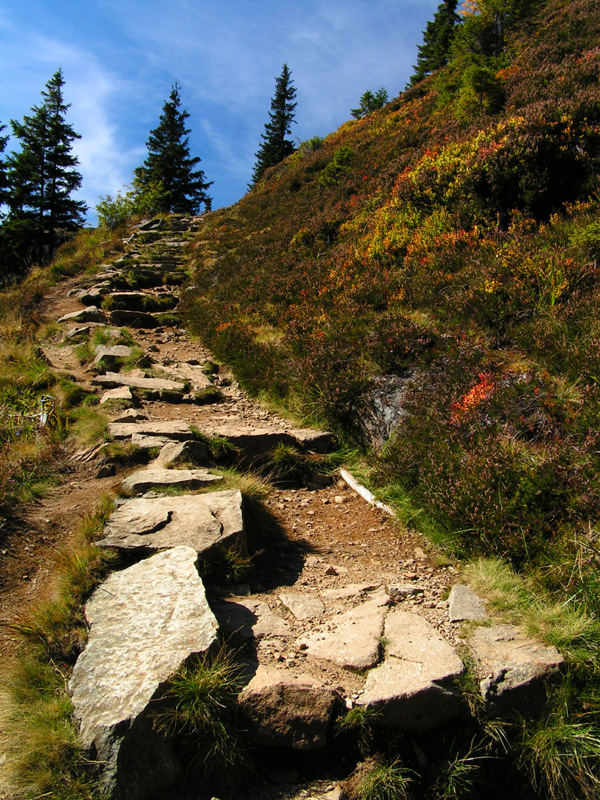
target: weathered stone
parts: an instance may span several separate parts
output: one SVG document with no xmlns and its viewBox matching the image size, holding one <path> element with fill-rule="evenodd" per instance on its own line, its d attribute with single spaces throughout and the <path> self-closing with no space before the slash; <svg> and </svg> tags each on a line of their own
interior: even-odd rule
<svg viewBox="0 0 600 800">
<path fill-rule="evenodd" d="M 266 636 L 285 637 L 290 634 L 290 627 L 286 620 L 273 612 L 265 602 L 252 598 L 220 602 L 213 605 L 213 610 L 221 628 L 228 634 L 234 634 L 244 639 L 259 639 Z"/>
<path fill-rule="evenodd" d="M 168 372 L 174 376 L 190 383 L 194 391 L 201 391 L 212 386 L 211 381 L 203 371 L 202 365 L 193 365 L 187 362 L 181 362 L 174 364 L 168 366 Z"/>
<path fill-rule="evenodd" d="M 176 420 L 161 420 L 136 423 L 109 423 L 108 427 L 110 436 L 115 439 L 129 439 L 134 434 L 141 434 L 147 436 L 152 436 L 175 440 L 182 440 L 189 439 L 192 435 L 189 424 L 185 422 Z"/>
<path fill-rule="evenodd" d="M 291 612 L 296 619 L 303 620 L 310 619 L 322 615 L 325 609 L 321 600 L 313 595 L 296 592 L 283 592 L 278 596 L 284 606 Z"/>
<path fill-rule="evenodd" d="M 114 310 L 109 312 L 109 319 L 112 325 L 127 326 L 135 328 L 154 328 L 160 325 L 159 320 L 151 314 L 142 311 L 124 310 Z"/>
<path fill-rule="evenodd" d="M 192 440 L 181 442 L 170 442 L 162 448 L 155 462 L 156 466 L 163 466 L 169 464 L 191 463 L 200 466 L 207 466 L 210 462 L 210 456 L 208 449 L 204 443 Z"/>
<path fill-rule="evenodd" d="M 343 667 L 352 670 L 371 669 L 380 659 L 380 643 L 386 610 L 386 599 L 378 598 L 363 603 L 338 617 L 328 630 L 308 634 L 303 640 L 309 655 L 334 662 Z"/>
<path fill-rule="evenodd" d="M 201 488 L 210 484 L 219 482 L 223 480 L 222 476 L 213 475 L 206 469 L 182 469 L 148 468 L 134 473 L 122 481 L 122 486 L 125 491 L 132 494 L 142 494 L 152 488 L 160 487 L 164 488 L 169 487 L 192 490 Z"/>
<path fill-rule="evenodd" d="M 144 449 L 161 449 L 173 441 L 163 436 L 153 436 L 144 434 L 134 433 L 131 437 L 131 443 L 137 447 Z"/>
<path fill-rule="evenodd" d="M 402 599 L 424 593 L 424 588 L 410 584 L 392 584 L 387 587 L 388 593 L 393 599 Z"/>
<path fill-rule="evenodd" d="M 107 368 L 113 368 L 122 360 L 130 357 L 133 351 L 131 347 L 123 345 L 114 345 L 112 346 L 98 345 L 95 350 L 96 354 L 92 367 L 97 367 L 101 365 Z"/>
<path fill-rule="evenodd" d="M 134 498 L 127 500 L 111 515 L 104 529 L 104 538 L 96 544 L 100 546 L 115 547 L 126 550 L 140 548 L 163 550 L 179 545 L 189 546 L 205 557 L 210 557 L 219 549 L 236 546 L 245 551 L 246 545 L 241 493 L 235 489 L 198 495 L 186 495 L 171 497 Z"/>
<path fill-rule="evenodd" d="M 122 386 L 107 391 L 103 393 L 100 399 L 100 405 L 110 401 L 123 400 L 129 402 L 133 402 L 135 399 L 129 386 Z"/>
<path fill-rule="evenodd" d="M 147 390 L 168 390 L 183 391 L 186 387 L 178 382 L 161 378 L 147 378 L 132 374 L 124 374 L 108 372 L 104 375 L 95 376 L 92 380 L 92 384 L 113 388 L 123 386 Z"/>
<path fill-rule="evenodd" d="M 333 589 L 326 589 L 321 591 L 321 596 L 329 600 L 333 600 L 353 598 L 380 588 L 381 584 L 373 583 L 365 583 L 359 584 L 353 583 L 344 587 Z"/>
<path fill-rule="evenodd" d="M 76 326 L 71 329 L 64 335 L 64 339 L 74 339 L 80 337 L 84 337 L 88 336 L 93 328 L 89 325 L 84 325 L 82 326 Z"/>
<path fill-rule="evenodd" d="M 78 298 L 84 305 L 95 305 L 100 302 L 104 296 L 110 292 L 111 284 L 108 280 L 95 285 L 88 289 L 84 289 L 77 293 Z"/>
<path fill-rule="evenodd" d="M 520 629 L 508 623 L 489 627 L 478 627 L 470 634 L 469 643 L 480 665 L 481 680 L 480 685 L 482 696 L 485 702 L 500 709 L 517 708 L 530 712 L 536 710 L 544 703 L 547 680 L 555 677 L 563 664 L 563 659 L 556 648 L 531 639 Z"/>
<path fill-rule="evenodd" d="M 319 453 L 327 453 L 331 451 L 335 444 L 335 437 L 330 431 L 323 431 L 305 428 L 294 429 L 290 432 L 298 444 L 304 448 Z"/>
<path fill-rule="evenodd" d="M 90 627 L 88 643 L 76 663 L 69 683 L 75 715 L 80 724 L 80 739 L 84 747 L 90 749 L 95 760 L 103 763 L 102 776 L 106 795 L 114 792 L 127 800 L 145 800 L 156 792 L 169 787 L 181 774 L 181 768 L 168 742 L 155 732 L 147 718 L 148 706 L 164 682 L 179 669 L 190 655 L 207 652 L 216 642 L 217 623 L 207 604 L 203 585 L 196 569 L 197 552 L 191 548 L 178 547 L 113 574 L 94 592 L 86 605 L 85 612 Z"/>
<path fill-rule="evenodd" d="M 402 611 L 397 608 L 389 612 L 385 626 L 386 656 L 384 663 L 369 672 L 363 693 L 358 701 L 362 705 L 379 710 L 381 724 L 418 732 L 434 728 L 460 714 L 461 706 L 459 693 L 453 689 L 452 682 L 464 669 L 462 662 L 453 648 L 439 636 L 431 624 L 419 615 Z"/>
<path fill-rule="evenodd" d="M 286 671 L 260 665 L 256 667 L 255 674 L 239 696 L 239 706 L 248 725 L 253 742 L 259 746 L 295 749 L 305 751 L 326 747 L 328 731 L 334 711 L 337 697 L 334 691 L 307 675 L 293 676 Z"/>
<path fill-rule="evenodd" d="M 203 432 L 209 435 L 223 436 L 243 452 L 250 456 L 255 456 L 268 453 L 280 444 L 310 449 L 322 452 L 331 448 L 326 443 L 332 441 L 331 434 L 320 431 L 313 431 L 309 429 L 293 429 L 285 430 L 281 429 L 253 427 L 228 423 L 218 424 L 218 425 L 207 423 Z"/>
<path fill-rule="evenodd" d="M 144 421 L 148 420 L 148 415 L 138 409 L 134 408 L 128 408 L 116 416 L 111 421 L 115 423 L 120 422 L 131 422 Z M 119 391 L 118 389 L 113 391 Z"/>
<path fill-rule="evenodd" d="M 484 603 L 467 585 L 457 584 L 452 587 L 449 598 L 449 618 L 451 622 L 455 622 L 469 620 L 479 620 L 486 617 L 486 612 Z"/>
<path fill-rule="evenodd" d="M 105 317 L 104 312 L 95 306 L 90 306 L 81 310 L 64 315 L 57 320 L 58 323 L 69 322 L 81 323 L 90 322 L 105 322 Z"/>
<path fill-rule="evenodd" d="M 379 451 L 389 439 L 398 426 L 407 415 L 405 404 L 407 392 L 412 384 L 414 375 L 409 374 L 405 377 L 397 376 L 381 376 L 375 379 L 369 392 L 358 399 L 354 405 L 353 412 L 358 431 L 365 445 Z"/>
</svg>

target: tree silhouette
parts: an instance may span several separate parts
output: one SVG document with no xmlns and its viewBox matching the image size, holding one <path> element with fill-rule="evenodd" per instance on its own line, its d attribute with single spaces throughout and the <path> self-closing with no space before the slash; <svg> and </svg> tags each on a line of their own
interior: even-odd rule
<svg viewBox="0 0 600 800">
<path fill-rule="evenodd" d="M 164 103 L 158 126 L 150 132 L 147 142 L 148 156 L 143 165 L 134 171 L 135 176 L 134 185 L 141 194 L 152 193 L 156 195 L 156 211 L 167 213 L 196 214 L 203 203 L 206 210 L 210 210 L 212 201 L 206 192 L 213 182 L 207 182 L 203 171 L 194 168 L 202 161 L 199 157 L 191 157 L 189 146 L 189 130 L 185 124 L 190 115 L 185 109 L 181 109 L 180 87 L 176 81 L 172 87 L 169 99 Z"/>
<path fill-rule="evenodd" d="M 281 74 L 276 80 L 275 94 L 271 102 L 271 109 L 269 113 L 269 120 L 265 125 L 265 133 L 261 135 L 263 140 L 256 154 L 256 161 L 253 172 L 251 187 L 259 181 L 266 169 L 277 164 L 294 152 L 295 148 L 293 142 L 286 138 L 291 132 L 291 126 L 294 121 L 294 113 L 297 103 L 293 102 L 296 96 L 296 90 L 291 79 L 291 73 L 286 63 L 284 63 Z"/>
</svg>

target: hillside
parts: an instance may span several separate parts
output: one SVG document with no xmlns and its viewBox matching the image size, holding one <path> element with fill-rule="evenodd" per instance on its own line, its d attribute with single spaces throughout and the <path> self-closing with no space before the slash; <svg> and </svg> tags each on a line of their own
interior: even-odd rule
<svg viewBox="0 0 600 800">
<path fill-rule="evenodd" d="M 188 321 L 252 391 L 262 392 L 327 422 L 363 444 L 372 442 L 362 419 L 381 386 L 400 392 L 407 416 L 377 462 L 378 481 L 424 510 L 452 552 L 465 554 L 494 550 L 518 564 L 545 554 L 547 543 L 570 538 L 596 517 L 600 503 L 595 423 L 599 407 L 598 375 L 597 260 L 600 253 L 598 178 L 600 163 L 599 41 L 600 11 L 596 2 L 529 2 L 529 12 L 505 31 L 504 63 L 488 89 L 475 92 L 469 54 L 480 31 L 465 24 L 449 66 L 378 111 L 345 125 L 325 139 L 306 142 L 235 206 L 211 215 L 197 244 L 196 296 L 188 301 Z M 499 57 L 489 56 L 490 70 Z"/>
</svg>

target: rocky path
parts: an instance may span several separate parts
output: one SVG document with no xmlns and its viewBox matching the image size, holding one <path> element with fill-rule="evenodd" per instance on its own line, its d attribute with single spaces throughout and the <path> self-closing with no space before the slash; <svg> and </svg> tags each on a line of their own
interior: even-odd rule
<svg viewBox="0 0 600 800">
<path fill-rule="evenodd" d="M 350 476 L 323 477 L 317 469 L 300 484 L 272 488 L 259 517 L 216 464 L 215 448 L 222 448 L 243 469 L 265 469 L 274 448 L 292 448 L 309 462 L 335 447 L 329 433 L 299 428 L 246 396 L 225 368 L 215 365 L 209 352 L 177 325 L 178 286 L 185 280 L 186 246 L 202 224 L 201 219 L 152 220 L 134 229 L 125 254 L 103 267 L 93 281 L 78 280 L 52 302 L 60 333 L 44 351 L 52 366 L 98 394 L 100 407 L 109 414 L 109 437 L 131 455 L 145 453 L 145 466 L 108 457 L 106 447 L 93 447 L 73 455 L 77 470 L 68 486 L 46 500 L 37 515 L 51 526 L 68 506 L 83 511 L 100 492 L 110 487 L 118 497 L 99 544 L 119 549 L 125 567 L 113 573 L 88 601 L 89 640 L 69 682 L 83 742 L 105 766 L 103 778 L 107 787 L 139 800 L 177 784 L 183 769 L 172 746 L 148 723 L 148 708 L 164 683 L 191 656 L 214 648 L 219 636 L 235 647 L 245 676 L 238 701 L 240 713 L 255 745 L 302 752 L 326 750 L 335 719 L 356 705 L 376 709 L 381 724 L 419 733 L 447 724 L 467 711 L 457 685 L 464 668 L 460 648 L 468 645 L 477 664 L 483 700 L 491 705 L 519 703 L 525 685 L 530 702 L 537 685 L 562 662 L 558 652 L 527 640 L 515 627 L 489 624 L 475 629 L 468 642 L 462 639 L 462 622 L 485 617 L 484 605 L 459 583 L 457 569 L 428 553 L 426 542 L 397 524 L 387 510 L 370 505 L 349 484 Z M 254 568 L 246 583 L 221 585 L 200 580 L 196 565 L 218 561 L 223 550 L 254 551 Z M 281 773 L 275 769 L 260 791 L 270 786 L 273 796 L 337 796 L 340 788 L 325 779 L 305 787 L 280 788 Z M 42 553 L 44 523 L 40 523 L 30 546 Z M 85 343 L 91 360 L 82 368 L 74 354 Z M 43 574 L 21 579 L 33 595 Z"/>
</svg>

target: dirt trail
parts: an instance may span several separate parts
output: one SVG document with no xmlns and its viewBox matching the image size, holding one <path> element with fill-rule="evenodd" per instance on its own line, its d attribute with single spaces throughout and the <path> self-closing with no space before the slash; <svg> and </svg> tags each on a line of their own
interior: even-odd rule
<svg viewBox="0 0 600 800">
<path fill-rule="evenodd" d="M 402 600 L 403 609 L 420 613 L 452 644 L 456 644 L 457 626 L 448 621 L 447 600 L 449 586 L 457 580 L 452 566 L 440 565 L 427 554 L 427 544 L 415 533 L 406 531 L 384 512 L 369 505 L 342 480 L 334 477 L 332 484 L 317 488 L 274 488 L 265 503 L 271 519 L 264 538 L 269 544 L 258 557 L 249 585 L 214 593 L 264 602 L 290 627 L 289 637 L 265 636 L 255 643 L 259 663 L 292 673 L 312 674 L 327 686 L 343 688 L 346 695 L 358 694 L 365 679 L 330 662 L 309 658 L 298 643 L 315 621 L 298 619 L 281 600 L 282 593 L 290 592 L 325 601 L 324 624 L 331 626 L 337 617 L 367 599 L 377 587 L 409 583 L 419 589 Z M 51 591 L 56 574 L 51 554 L 69 539 L 81 516 L 91 511 L 103 493 L 118 492 L 121 480 L 140 466 L 131 466 L 109 475 L 101 452 L 71 452 L 58 483 L 44 499 L 22 510 L 0 530 L 0 615 L 3 622 L 13 620 L 37 598 Z M 181 251 L 202 221 L 193 219 L 179 222 L 180 231 L 159 230 L 161 223 L 146 225 L 130 240 L 126 254 L 94 277 L 73 278 L 53 289 L 44 302 L 43 312 L 48 321 L 79 312 L 89 304 L 90 286 L 110 282 L 110 293 L 138 291 L 154 299 L 178 290 L 168 282 L 186 266 Z M 188 401 L 192 398 L 134 391 L 136 408 L 152 421 L 179 420 L 203 430 L 242 429 L 275 433 L 294 432 L 294 426 L 246 395 L 224 367 L 196 385 L 215 387 L 221 394 L 220 402 L 203 405 Z M 201 366 L 212 360 L 211 353 L 182 329 L 149 322 L 142 317 L 129 328 L 136 345 L 151 359 L 134 369 L 133 375 L 185 379 L 185 374 L 200 377 Z M 74 353 L 74 343 L 86 340 L 101 323 L 87 322 L 85 313 L 61 323 L 59 331 L 43 349 L 52 367 L 102 396 L 106 389 L 95 384 L 99 370 L 91 365 L 81 367 Z M 331 781 L 320 781 L 311 787 L 280 787 L 274 771 L 273 792 L 281 796 L 321 796 L 332 791 Z M 123 284 L 123 276 L 137 272 L 159 275 L 158 285 L 138 290 Z M 6 664 L 15 646 L 6 627 L 0 626 L 0 659 Z M 118 330 L 125 327 L 114 310 L 105 312 L 105 324 Z M 132 293 L 123 305 L 141 302 Z M 118 418 L 122 413 L 122 405 L 108 414 Z M 9 798 L 0 781 L 0 800 Z"/>
</svg>

